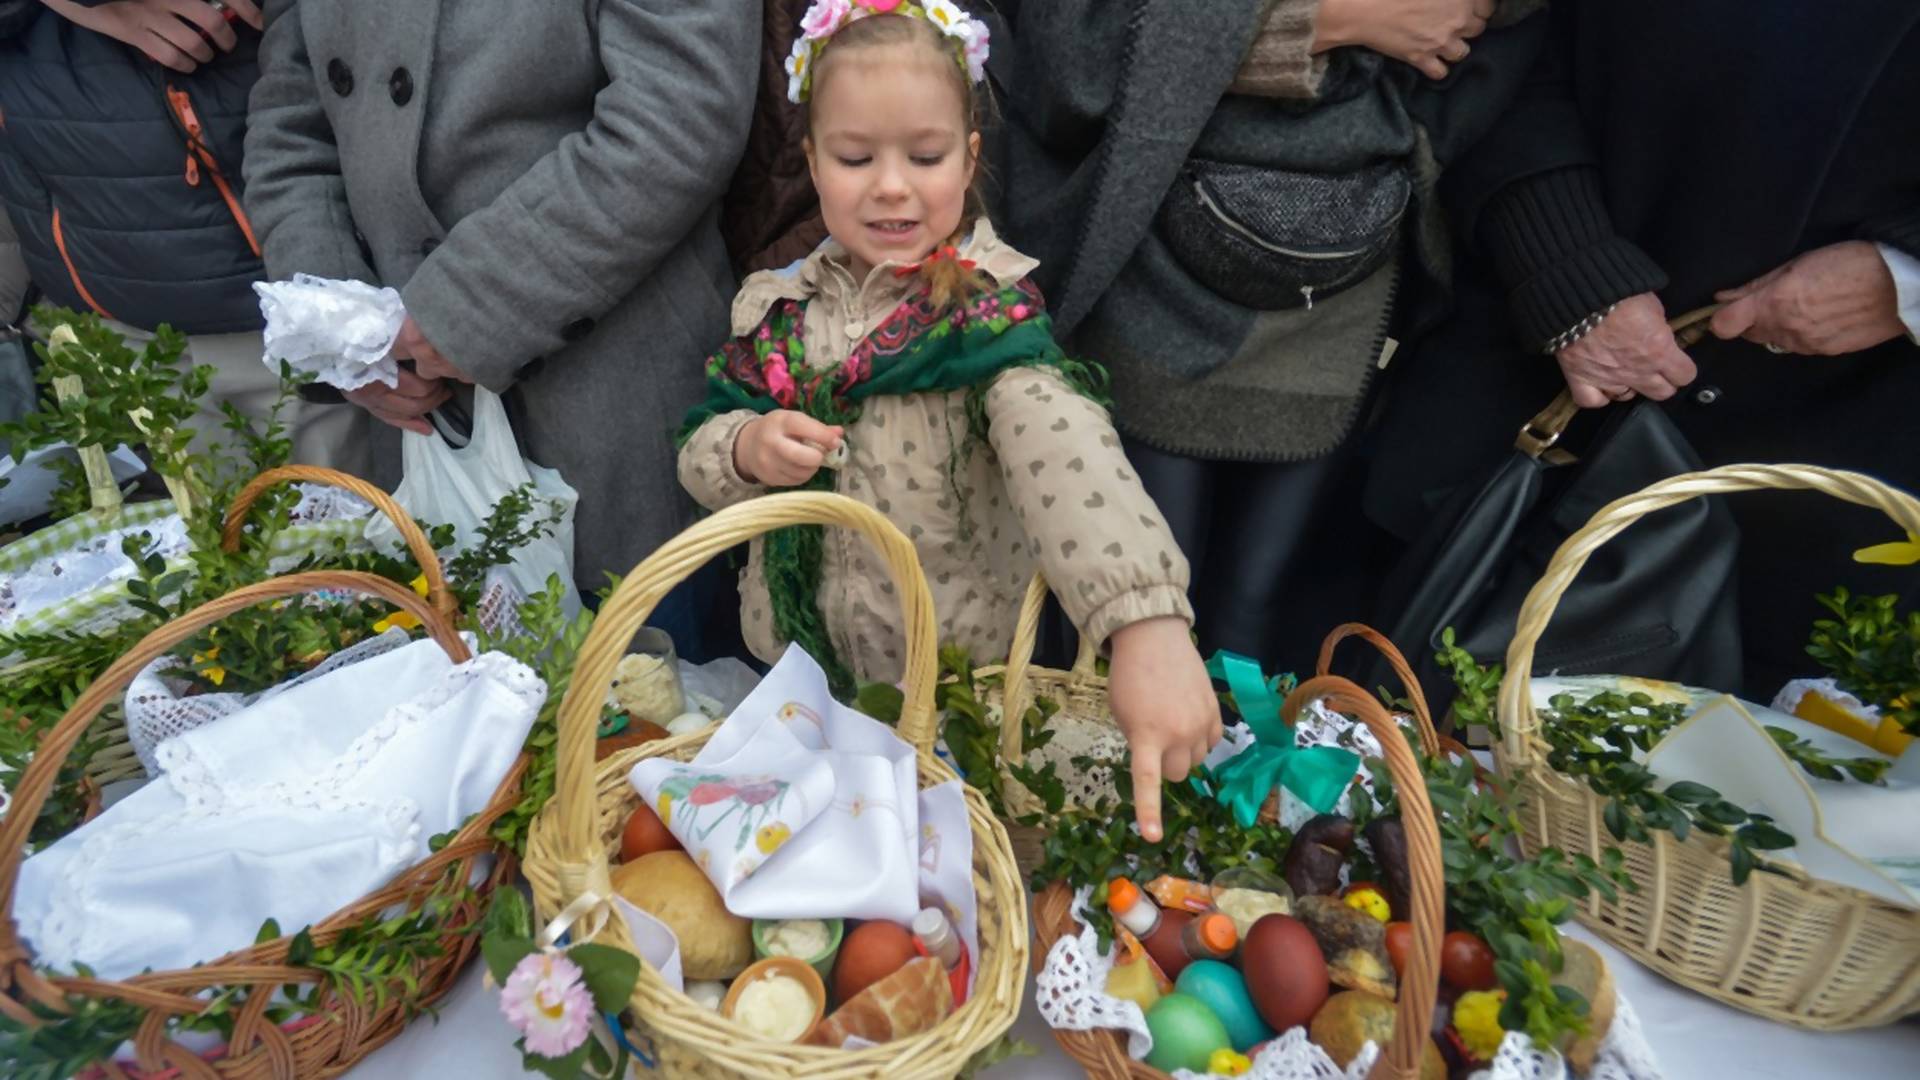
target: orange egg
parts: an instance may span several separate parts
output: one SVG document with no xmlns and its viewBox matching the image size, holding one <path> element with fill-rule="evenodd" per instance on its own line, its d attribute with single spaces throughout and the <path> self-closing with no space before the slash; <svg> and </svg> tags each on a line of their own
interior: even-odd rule
<svg viewBox="0 0 1920 1080">
<path fill-rule="evenodd" d="M 635 810 L 624 829 L 621 841 L 621 862 L 628 862 L 657 851 L 681 850 L 682 846 L 653 809 L 642 803 Z"/>
<path fill-rule="evenodd" d="M 864 923 L 847 933 L 839 951 L 833 971 L 836 1002 L 844 1003 L 874 983 L 894 973 L 918 955 L 911 934 L 898 924 L 877 920 Z"/>
</svg>

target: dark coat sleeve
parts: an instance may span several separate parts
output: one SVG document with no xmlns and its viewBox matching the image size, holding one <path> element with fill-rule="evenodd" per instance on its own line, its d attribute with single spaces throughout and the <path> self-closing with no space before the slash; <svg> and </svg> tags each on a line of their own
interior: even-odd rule
<svg viewBox="0 0 1920 1080">
<path fill-rule="evenodd" d="M 1651 257 L 1615 230 L 1606 206 L 1598 160 L 1575 97 L 1572 76 L 1574 20 L 1566 5 L 1553 5 L 1545 16 L 1526 20 L 1537 25 L 1536 59 L 1509 107 L 1483 135 L 1441 127 L 1455 143 L 1442 191 L 1466 241 L 1489 256 L 1507 293 L 1517 332 L 1524 346 L 1537 350 L 1586 316 L 1630 296 L 1663 288 L 1668 278 Z"/>
</svg>

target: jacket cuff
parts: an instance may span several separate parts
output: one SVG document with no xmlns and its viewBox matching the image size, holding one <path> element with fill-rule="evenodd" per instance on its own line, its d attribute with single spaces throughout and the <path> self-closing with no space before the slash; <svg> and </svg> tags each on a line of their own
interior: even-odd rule
<svg viewBox="0 0 1920 1080">
<path fill-rule="evenodd" d="M 1317 17 L 1321 0 L 1278 0 L 1270 8 L 1228 91 L 1232 94 L 1296 100 L 1311 100 L 1317 97 L 1327 66 L 1327 56 L 1312 54 Z"/>
<path fill-rule="evenodd" d="M 1909 211 L 1886 215 L 1868 221 L 1860 227 L 1861 238 L 1881 243 L 1920 259 L 1920 207 Z"/>
<path fill-rule="evenodd" d="M 1579 166 L 1545 172 L 1516 182 L 1497 194 L 1480 217 L 1479 235 L 1509 293 L 1509 301 L 1523 346 L 1537 351 L 1585 317 L 1629 297 L 1665 288 L 1668 278 L 1651 257 L 1614 230 L 1601 195 L 1598 171 L 1590 166 Z"/>
<path fill-rule="evenodd" d="M 735 410 L 712 418 L 696 430 L 681 449 L 678 461 L 678 472 L 683 488 L 706 509 L 715 511 L 767 493 L 768 487 L 748 481 L 737 472 L 734 460 L 734 446 L 745 426 L 760 415 L 750 410 Z"/>
<path fill-rule="evenodd" d="M 1088 614 L 1080 626 L 1080 632 L 1104 652 L 1113 633 L 1126 626 L 1151 618 L 1175 616 L 1192 625 L 1196 618 L 1184 587 L 1170 583 L 1134 588 L 1121 593 L 1103 603 Z"/>
</svg>

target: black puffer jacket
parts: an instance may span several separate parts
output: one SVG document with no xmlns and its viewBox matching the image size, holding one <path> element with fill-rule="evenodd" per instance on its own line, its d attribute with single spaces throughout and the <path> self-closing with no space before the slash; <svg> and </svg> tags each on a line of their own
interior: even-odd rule
<svg viewBox="0 0 1920 1080">
<path fill-rule="evenodd" d="M 0 200 L 14 223 L 31 276 L 50 302 L 101 313 L 144 329 L 165 322 L 189 334 L 256 330 L 262 323 L 250 283 L 265 277 L 241 211 L 241 160 L 249 91 L 257 77 L 257 31 L 236 22 L 240 45 L 186 76 L 166 69 L 120 42 L 69 23 L 34 0 L 0 0 Z"/>
</svg>

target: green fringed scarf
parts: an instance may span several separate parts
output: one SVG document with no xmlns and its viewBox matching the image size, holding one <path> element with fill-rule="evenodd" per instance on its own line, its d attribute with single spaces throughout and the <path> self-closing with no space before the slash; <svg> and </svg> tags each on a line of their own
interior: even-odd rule
<svg viewBox="0 0 1920 1080">
<path fill-rule="evenodd" d="M 925 289 L 903 302 L 836 367 L 808 368 L 803 340 L 805 303 L 791 298 L 778 302 L 756 330 L 727 342 L 707 363 L 708 395 L 685 419 L 679 437 L 682 443 L 711 418 L 742 408 L 765 414 L 779 408 L 795 408 L 824 423 L 847 426 L 859 418 L 864 398 L 967 389 L 968 432 L 956 444 L 948 472 L 958 498 L 958 473 L 976 443 L 986 438 L 985 389 L 996 374 L 1014 367 L 1046 366 L 1055 369 L 1076 391 L 1105 403 L 1105 373 L 1099 366 L 1069 359 L 1054 340 L 1038 287 L 1025 280 L 936 311 Z M 763 539 L 762 560 L 777 632 L 783 640 L 799 644 L 822 665 L 835 695 L 848 699 L 856 689 L 853 674 L 834 649 L 818 601 L 824 553 L 824 530 L 817 525 L 778 529 Z M 824 468 L 796 490 L 833 490 L 833 474 Z"/>
</svg>

